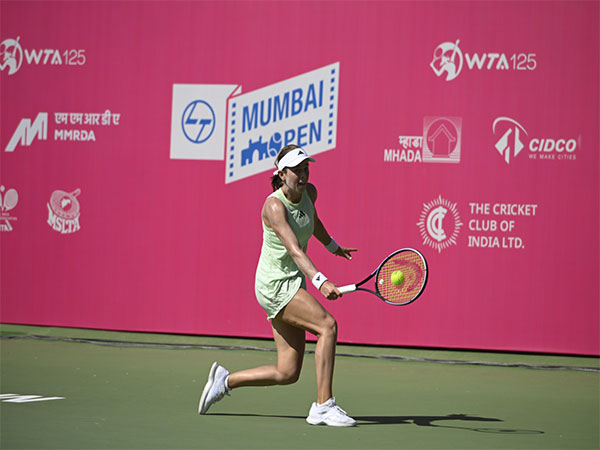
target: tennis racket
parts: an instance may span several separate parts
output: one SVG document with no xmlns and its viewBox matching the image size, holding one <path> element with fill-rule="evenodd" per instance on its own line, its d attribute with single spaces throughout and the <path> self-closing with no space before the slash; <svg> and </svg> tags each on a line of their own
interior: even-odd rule
<svg viewBox="0 0 600 450">
<path fill-rule="evenodd" d="M 387 303 L 393 305 L 400 306 L 409 304 L 415 301 L 423 292 L 427 282 L 428 276 L 428 268 L 427 263 L 424 257 L 419 251 L 410 248 L 406 248 L 395 251 L 382 261 L 379 267 L 360 283 L 337 287 L 342 294 L 353 292 L 358 290 L 372 293 Z M 399 270 L 404 273 L 404 280 L 400 285 L 396 285 L 391 281 L 392 273 Z M 375 290 L 368 289 L 364 287 L 360 287 L 373 278 L 374 277 Z"/>
</svg>

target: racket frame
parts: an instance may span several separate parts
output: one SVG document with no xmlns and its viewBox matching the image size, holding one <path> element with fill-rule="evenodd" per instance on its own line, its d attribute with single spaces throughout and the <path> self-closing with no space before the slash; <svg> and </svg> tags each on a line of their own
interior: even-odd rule
<svg viewBox="0 0 600 450">
<path fill-rule="evenodd" d="M 388 304 L 396 306 L 402 306 L 407 305 L 413 302 L 421 295 L 425 288 L 428 280 L 428 266 L 425 258 L 421 252 L 412 248 L 404 248 L 395 251 L 388 255 L 370 275 L 360 282 L 356 284 L 352 284 L 338 287 L 338 290 L 343 294 L 353 292 L 359 290 L 368 292 L 375 295 Z M 396 255 L 405 251 L 410 251 L 419 255 L 423 262 L 425 273 L 423 282 L 420 290 L 413 298 L 405 302 L 399 303 L 391 302 L 387 300 L 380 294 L 376 281 L 375 282 L 376 289 L 375 291 L 361 286 L 374 277 L 377 279 L 377 276 L 386 262 Z"/>
</svg>

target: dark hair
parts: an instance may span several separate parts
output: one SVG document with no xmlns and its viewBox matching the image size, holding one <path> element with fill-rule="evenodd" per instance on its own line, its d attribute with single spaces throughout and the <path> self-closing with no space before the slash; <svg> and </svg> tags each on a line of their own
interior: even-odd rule
<svg viewBox="0 0 600 450">
<path fill-rule="evenodd" d="M 295 149 L 300 148 L 300 146 L 294 144 L 290 144 L 282 148 L 278 154 L 275 160 L 275 165 L 277 168 L 277 164 L 286 154 Z M 278 190 L 283 184 L 283 182 L 277 173 L 271 177 L 271 186 L 274 192 Z"/>
</svg>

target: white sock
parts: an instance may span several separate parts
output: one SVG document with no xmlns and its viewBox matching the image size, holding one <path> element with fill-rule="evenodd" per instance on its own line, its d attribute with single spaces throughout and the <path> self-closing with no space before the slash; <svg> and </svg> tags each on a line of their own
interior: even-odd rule
<svg viewBox="0 0 600 450">
<path fill-rule="evenodd" d="M 325 402 L 321 404 L 317 402 L 317 406 L 320 407 L 324 406 L 325 404 L 331 400 L 331 398 L 329 399 Z"/>
<path fill-rule="evenodd" d="M 227 392 L 231 391 L 231 387 L 230 389 L 228 382 L 229 378 L 229 375 L 228 375 L 225 380 L 225 387 Z"/>
</svg>

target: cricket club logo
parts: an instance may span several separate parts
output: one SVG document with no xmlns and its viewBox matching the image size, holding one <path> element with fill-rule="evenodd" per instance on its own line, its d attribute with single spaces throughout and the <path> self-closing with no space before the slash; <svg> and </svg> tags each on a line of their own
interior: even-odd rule
<svg viewBox="0 0 600 450">
<path fill-rule="evenodd" d="M 23 51 L 19 42 L 20 36 L 15 39 L 6 39 L 0 43 L 0 70 L 4 71 L 5 68 L 8 68 L 8 75 L 14 75 L 20 68 L 23 61 Z"/>
<path fill-rule="evenodd" d="M 513 159 L 518 156 L 521 151 L 526 147 L 521 140 L 521 133 L 527 134 L 526 130 L 516 121 L 507 117 L 500 117 L 494 120 L 492 129 L 494 134 L 496 134 L 500 124 L 508 123 L 509 125 L 508 129 L 504 132 L 498 141 L 496 142 L 495 147 L 507 164 L 510 164 L 511 154 Z"/>
<path fill-rule="evenodd" d="M 417 223 L 423 239 L 423 243 L 437 250 L 439 253 L 452 245 L 457 245 L 457 240 L 462 224 L 457 208 L 457 204 L 444 199 L 440 196 L 429 203 L 424 203 L 419 222 Z"/>
<path fill-rule="evenodd" d="M 433 59 L 429 65 L 438 77 L 446 76 L 445 81 L 451 81 L 458 77 L 463 67 L 463 55 L 458 46 L 459 41 L 458 39 L 455 43 L 447 42 L 438 45 L 434 51 Z"/>
</svg>

